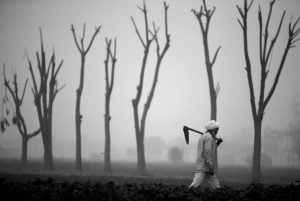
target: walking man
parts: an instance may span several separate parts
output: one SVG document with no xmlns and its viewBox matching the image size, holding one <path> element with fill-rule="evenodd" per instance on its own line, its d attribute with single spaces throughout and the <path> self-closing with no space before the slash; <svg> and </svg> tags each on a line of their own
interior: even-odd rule
<svg viewBox="0 0 300 201">
<path fill-rule="evenodd" d="M 216 136 L 218 132 L 219 128 L 219 123 L 214 120 L 210 120 L 205 127 L 206 131 L 199 139 L 198 143 L 196 163 L 196 170 L 194 178 L 189 188 L 193 187 L 195 188 L 200 186 L 204 187 L 206 185 L 211 189 L 220 188 L 220 184 L 218 179 L 215 173 L 217 172 L 217 146 L 222 142 L 221 138 L 217 139 Z"/>
</svg>

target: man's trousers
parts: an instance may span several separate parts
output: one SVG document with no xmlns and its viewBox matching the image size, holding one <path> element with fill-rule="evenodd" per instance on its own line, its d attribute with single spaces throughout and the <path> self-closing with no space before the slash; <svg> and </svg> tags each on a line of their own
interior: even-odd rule
<svg viewBox="0 0 300 201">
<path fill-rule="evenodd" d="M 206 187 L 205 185 L 211 189 L 213 189 L 220 188 L 220 184 L 218 179 L 215 174 L 213 175 L 207 174 L 209 173 L 201 172 L 196 172 L 192 183 L 189 187 L 189 188 L 193 187 L 196 188 L 200 186 L 202 187 Z"/>
</svg>

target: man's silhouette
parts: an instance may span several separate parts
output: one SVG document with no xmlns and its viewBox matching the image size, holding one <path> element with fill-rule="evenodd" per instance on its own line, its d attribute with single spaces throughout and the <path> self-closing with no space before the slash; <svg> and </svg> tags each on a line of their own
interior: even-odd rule
<svg viewBox="0 0 300 201">
<path fill-rule="evenodd" d="M 216 139 L 216 136 L 218 132 L 219 128 L 219 123 L 214 120 L 212 120 L 208 122 L 209 123 L 205 126 L 206 132 L 202 135 L 200 137 L 198 143 L 196 163 L 196 172 L 192 183 L 189 187 L 193 187 L 195 188 L 201 186 L 208 185 L 208 187 L 212 189 L 219 188 L 220 188 L 220 184 L 218 179 L 215 174 L 217 172 L 216 167 L 217 169 L 217 147 L 222 141 L 222 139 Z"/>
</svg>

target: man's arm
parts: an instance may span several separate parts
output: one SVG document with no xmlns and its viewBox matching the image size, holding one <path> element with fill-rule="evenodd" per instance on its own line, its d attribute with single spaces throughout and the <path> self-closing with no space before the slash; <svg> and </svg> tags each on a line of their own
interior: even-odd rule
<svg viewBox="0 0 300 201">
<path fill-rule="evenodd" d="M 223 139 L 221 138 L 216 138 L 216 143 L 218 147 L 223 141 Z"/>
</svg>

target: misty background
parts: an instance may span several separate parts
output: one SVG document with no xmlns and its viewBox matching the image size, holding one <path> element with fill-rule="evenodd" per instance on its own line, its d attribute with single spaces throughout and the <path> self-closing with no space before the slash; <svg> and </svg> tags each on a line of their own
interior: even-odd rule
<svg viewBox="0 0 300 201">
<path fill-rule="evenodd" d="M 135 95 L 138 81 L 143 50 L 129 16 L 134 17 L 138 26 L 143 29 L 143 15 L 135 5 L 142 5 L 142 0 L 93 0 L 85 1 L 75 0 L 71 1 L 65 0 L 0 0 L 0 62 L 6 64 L 8 78 L 12 77 L 11 67 L 18 73 L 19 83 L 23 84 L 30 75 L 24 54 L 26 49 L 31 59 L 35 64 L 35 53 L 39 47 L 39 32 L 37 28 L 42 27 L 45 49 L 48 55 L 55 49 L 57 59 L 64 59 L 63 67 L 58 78 L 60 86 L 66 84 L 65 88 L 59 93 L 54 104 L 53 117 L 53 154 L 55 158 L 75 158 L 75 100 L 79 79 L 80 56 L 76 48 L 70 28 L 72 23 L 79 34 L 85 22 L 87 38 L 92 36 L 95 26 L 103 25 L 86 59 L 85 84 L 83 91 L 81 110 L 83 116 L 82 127 L 82 154 L 84 159 L 102 160 L 104 149 L 104 110 L 105 76 L 104 72 L 105 48 L 105 37 L 111 38 L 116 37 L 118 42 L 115 82 L 111 100 L 111 156 L 112 160 L 136 160 L 136 147 L 132 106 L 131 101 Z M 169 32 L 171 36 L 171 46 L 162 64 L 157 87 L 147 120 L 145 138 L 146 150 L 146 161 L 167 161 L 168 151 L 172 146 L 179 146 L 184 152 L 184 161 L 194 162 L 198 135 L 191 136 L 189 145 L 185 145 L 182 129 L 183 124 L 204 132 L 204 127 L 210 115 L 209 91 L 199 24 L 190 10 L 200 8 L 201 0 L 168 0 L 169 7 Z M 224 142 L 219 148 L 219 164 L 247 164 L 247 157 L 253 150 L 253 123 L 249 99 L 249 92 L 244 63 L 242 31 L 237 21 L 238 15 L 235 5 L 242 4 L 242 0 L 213 0 L 207 2 L 209 6 L 216 6 L 216 12 L 210 26 L 209 41 L 211 50 L 215 51 L 218 46 L 222 46 L 214 68 L 215 83 L 219 82 L 221 87 L 218 97 L 218 121 L 220 125 L 219 137 L 223 138 Z M 300 43 L 290 51 L 277 88 L 266 110 L 263 123 L 263 137 L 262 152 L 272 158 L 273 165 L 299 165 L 299 160 L 296 156 L 297 147 L 292 146 L 288 133 L 293 125 L 299 123 L 293 111 L 299 110 L 300 93 L 299 89 L 300 81 L 298 77 L 300 73 L 299 63 Z M 297 18 L 300 14 L 300 0 L 278 0 L 274 10 L 274 17 L 271 25 L 274 30 L 283 10 L 287 10 L 288 14 L 285 19 L 279 41 L 272 55 L 271 69 L 269 84 L 271 83 L 275 71 L 287 37 L 287 25 L 292 15 Z M 6 132 L 0 134 L 0 157 L 19 157 L 21 153 L 21 138 L 16 127 L 11 126 Z M 258 27 L 257 12 L 259 3 L 265 12 L 268 5 L 264 0 L 256 0 L 249 15 L 249 33 L 250 55 L 258 58 Z M 30 88 L 27 89 L 23 105 L 23 112 L 30 131 L 36 129 L 38 120 Z M 148 0 L 149 19 L 156 21 L 158 26 L 163 27 L 163 0 Z M 43 158 L 41 135 L 29 141 L 28 150 L 28 158 Z M 145 92 L 149 89 L 153 74 L 155 54 L 150 56 L 146 71 Z M 5 92 L 1 67 L 0 90 L 2 99 Z M 254 69 L 254 82 L 259 83 L 259 66 Z"/>
</svg>

